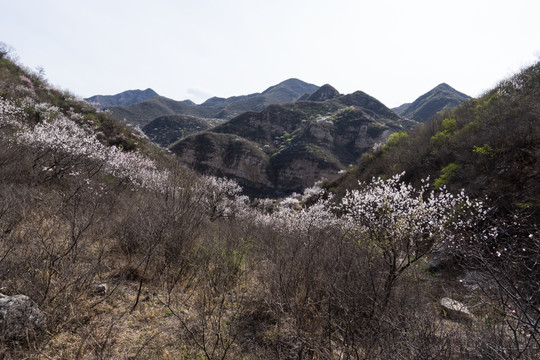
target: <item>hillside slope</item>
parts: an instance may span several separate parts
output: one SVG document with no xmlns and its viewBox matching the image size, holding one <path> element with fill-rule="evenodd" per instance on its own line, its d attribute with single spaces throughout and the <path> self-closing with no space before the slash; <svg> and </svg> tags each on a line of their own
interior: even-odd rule
<svg viewBox="0 0 540 360">
<path fill-rule="evenodd" d="M 211 128 L 211 127 L 217 125 L 208 120 L 191 116 L 183 115 L 167 115 L 156 118 L 142 128 L 142 131 L 155 143 L 163 147 L 167 147 L 176 141 L 194 133 Z"/>
<path fill-rule="evenodd" d="M 405 171 L 407 179 L 418 182 L 420 178 L 431 176 L 437 186 L 447 185 L 452 189 L 466 188 L 468 192 L 477 196 L 487 196 L 502 208 L 513 210 L 525 209 L 540 214 L 540 138 L 540 62 L 505 81 L 478 99 L 472 99 L 451 110 L 444 111 L 434 121 L 426 123 L 406 135 L 394 139 L 377 152 L 366 154 L 359 163 L 357 168 L 332 186 L 343 192 L 348 188 L 354 187 L 358 180 L 366 181 L 375 176 L 386 176 Z"/>
<path fill-rule="evenodd" d="M 539 359 L 538 323 L 540 230 L 527 222 L 525 210 L 506 219 L 493 216 L 494 210 L 460 192 L 429 191 L 430 181 L 418 187 L 403 182 L 396 176 L 375 180 L 340 200 L 316 186 L 302 194 L 280 200 L 260 199 L 250 204 L 234 181 L 192 174 L 167 153 L 112 117 L 63 91 L 55 90 L 38 75 L 5 58 L 0 48 L 0 355 L 7 359 L 200 359 L 335 359 L 333 358 L 406 359 Z M 379 153 L 364 156 L 365 173 L 386 173 L 416 164 L 426 174 L 435 166 L 423 160 L 454 161 L 435 182 L 455 186 L 462 179 L 459 166 L 485 166 L 485 174 L 497 174 L 519 183 L 534 197 L 516 199 L 518 209 L 533 210 L 537 187 L 539 66 L 507 81 L 490 94 L 409 135 L 402 131 L 391 134 Z M 296 149 L 309 148 L 305 156 L 333 163 L 371 142 L 379 134 L 400 127 L 405 121 L 362 92 L 327 100 L 268 106 L 264 111 L 247 113 L 226 124 L 194 136 L 203 151 L 193 151 L 206 164 L 225 162 L 248 178 L 251 171 L 268 169 L 271 161 L 295 162 Z M 429 272 L 427 257 L 433 248 L 458 249 L 472 267 L 440 276 Z M 329 152 L 337 138 L 360 133 L 371 134 L 364 144 L 344 146 L 343 152 Z M 323 163 L 304 161 L 296 164 L 322 167 Z M 423 133 L 426 141 L 408 142 Z M 410 173 L 413 181 L 424 174 Z M 234 133 L 252 136 L 250 141 Z"/>
</svg>

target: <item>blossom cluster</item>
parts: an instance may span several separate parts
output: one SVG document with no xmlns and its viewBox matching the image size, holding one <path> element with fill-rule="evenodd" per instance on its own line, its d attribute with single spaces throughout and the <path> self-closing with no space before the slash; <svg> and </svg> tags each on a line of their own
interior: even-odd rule
<svg viewBox="0 0 540 360">
<path fill-rule="evenodd" d="M 19 120 L 24 118 L 25 114 L 23 110 L 14 103 L 4 98 L 0 97 L 0 128 L 8 126 L 14 126 L 19 124 Z"/>
<path fill-rule="evenodd" d="M 371 184 L 363 184 L 363 190 L 348 191 L 339 206 L 345 220 L 363 233 L 382 241 L 400 243 L 404 246 L 410 246 L 414 242 L 423 241 L 434 243 L 443 241 L 450 246 L 455 243 L 456 237 L 465 230 L 475 227 L 485 216 L 487 211 L 481 202 L 469 199 L 463 191 L 455 196 L 444 188 L 428 193 L 429 187 L 428 178 L 422 181 L 422 186 L 418 189 L 401 181 L 403 173 L 384 180 L 380 178 L 372 180 Z"/>
<path fill-rule="evenodd" d="M 34 88 L 34 86 L 31 80 L 27 77 L 23 75 L 20 75 L 20 80 L 28 87 L 32 89 Z"/>
<path fill-rule="evenodd" d="M 311 200 L 315 200 L 319 198 L 325 194 L 326 192 L 322 187 L 322 181 L 318 181 L 312 186 L 305 189 L 302 195 L 302 200 L 304 203 Z"/>
<path fill-rule="evenodd" d="M 325 199 L 319 198 L 313 205 L 300 207 L 290 206 L 290 201 L 282 201 L 276 209 L 272 213 L 264 212 L 259 212 L 255 218 L 255 222 L 261 226 L 270 227 L 276 230 L 280 233 L 290 235 L 296 238 L 305 237 L 309 237 L 312 232 L 317 232 L 322 230 L 341 226 L 341 220 L 332 212 L 331 197 Z"/>
<path fill-rule="evenodd" d="M 486 217 L 487 211 L 482 202 L 470 200 L 464 193 L 454 194 L 447 191 L 444 187 L 436 191 L 430 191 L 429 179 L 423 180 L 421 186 L 417 188 L 401 180 L 403 173 L 386 180 L 377 178 L 368 183 L 361 184 L 362 190 L 349 190 L 340 202 L 334 202 L 330 193 L 325 195 L 322 189 L 309 189 L 303 198 L 310 199 L 314 194 L 318 199 L 310 206 L 302 206 L 301 197 L 288 197 L 272 208 L 272 212 L 259 211 L 254 220 L 262 226 L 272 227 L 282 233 L 296 237 L 309 235 L 311 231 L 320 231 L 326 229 L 337 229 L 343 234 L 347 233 L 358 241 L 375 242 L 383 251 L 393 249 L 398 252 L 406 252 L 415 256 L 420 256 L 435 245 L 443 242 L 450 247 L 459 245 L 460 235 L 473 228 Z"/>
<path fill-rule="evenodd" d="M 17 143 L 44 150 L 77 158 L 82 158 L 103 163 L 103 171 L 122 179 L 125 179 L 138 186 L 151 189 L 159 189 L 165 186 L 168 176 L 167 171 L 157 169 L 153 161 L 139 153 L 125 152 L 114 146 L 109 147 L 102 144 L 90 130 L 82 127 L 76 122 L 59 112 L 58 108 L 45 104 L 37 104 L 33 109 L 41 115 L 43 121 L 33 127 L 23 127 L 17 137 Z"/>
<path fill-rule="evenodd" d="M 242 189 L 235 180 L 210 176 L 203 176 L 201 180 L 194 190 L 201 198 L 211 219 L 236 217 L 245 215 L 248 209 L 249 198 L 242 194 Z"/>
</svg>

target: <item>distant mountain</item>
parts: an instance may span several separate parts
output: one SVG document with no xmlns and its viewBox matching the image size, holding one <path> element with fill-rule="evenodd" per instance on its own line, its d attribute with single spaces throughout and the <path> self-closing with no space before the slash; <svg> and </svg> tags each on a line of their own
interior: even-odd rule
<svg viewBox="0 0 540 360">
<path fill-rule="evenodd" d="M 339 95 L 327 100 L 315 101 L 301 101 L 279 105 L 271 105 L 259 112 L 246 112 L 214 128 L 188 137 L 171 147 L 171 151 L 177 154 L 183 162 L 200 172 L 224 176 L 237 180 L 249 194 L 258 196 L 288 193 L 304 189 L 323 177 L 329 178 L 334 176 L 349 165 L 355 163 L 360 156 L 376 144 L 382 142 L 393 132 L 410 128 L 417 123 L 402 118 L 374 98 L 359 91 L 348 95 Z"/>
<path fill-rule="evenodd" d="M 311 94 L 319 89 L 319 87 L 315 85 L 307 83 L 295 78 L 291 78 L 269 88 L 262 92 L 265 98 L 265 102 L 269 105 L 270 104 L 281 104 L 297 100 L 298 99 L 305 94 Z"/>
<path fill-rule="evenodd" d="M 327 100 L 332 99 L 340 95 L 340 93 L 334 88 L 330 85 L 329 84 L 325 84 L 307 98 L 307 100 L 314 101 L 323 101 Z"/>
<path fill-rule="evenodd" d="M 391 109 L 396 113 L 402 115 L 412 103 L 405 103 L 397 107 Z"/>
<path fill-rule="evenodd" d="M 126 106 L 114 106 L 107 109 L 117 118 L 123 120 L 133 126 L 138 126 L 142 128 L 153 120 L 160 117 L 168 115 L 187 115 L 202 118 L 213 118 L 218 109 L 215 107 L 207 107 L 191 104 L 184 101 L 177 101 L 161 96 L 157 96 L 138 103 Z"/>
<path fill-rule="evenodd" d="M 267 106 L 271 104 L 281 104 L 295 101 L 306 93 L 310 94 L 316 91 L 319 87 L 302 81 L 297 79 L 289 79 L 270 87 L 261 93 L 257 93 L 226 98 L 212 97 L 200 105 L 185 101 L 177 101 L 162 97 L 154 97 L 144 101 L 125 106 L 113 106 L 108 109 L 116 116 L 121 119 L 125 119 L 130 124 L 143 127 L 151 121 L 161 116 L 174 114 L 181 115 L 188 115 L 203 118 L 207 118 L 230 119 L 247 111 L 261 111 Z"/>
<path fill-rule="evenodd" d="M 209 120 L 186 115 L 164 115 L 153 120 L 142 128 L 142 131 L 155 143 L 163 147 L 167 147 L 176 141 L 192 134 L 198 132 L 208 129 L 217 125 L 224 121 L 217 119 Z"/>
<path fill-rule="evenodd" d="M 98 104 L 100 109 L 104 109 L 113 106 L 124 106 L 129 105 L 143 101 L 149 99 L 153 97 L 160 96 L 153 90 L 149 88 L 145 90 L 130 90 L 114 95 L 97 95 L 84 99 L 89 102 Z"/>
<path fill-rule="evenodd" d="M 398 115 L 420 122 L 426 122 L 432 119 L 436 114 L 445 109 L 452 108 L 471 98 L 469 96 L 456 90 L 447 84 L 443 83 L 418 98 L 413 102 L 409 104 L 405 104 L 393 109 Z"/>
</svg>

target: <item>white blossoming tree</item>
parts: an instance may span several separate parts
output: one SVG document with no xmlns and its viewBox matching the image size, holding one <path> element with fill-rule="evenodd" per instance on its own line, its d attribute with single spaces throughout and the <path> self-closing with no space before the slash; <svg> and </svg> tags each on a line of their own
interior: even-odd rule
<svg viewBox="0 0 540 360">
<path fill-rule="evenodd" d="M 203 202 L 207 212 L 211 219 L 215 220 L 219 218 L 233 218 L 246 212 L 249 199 L 247 196 L 242 195 L 242 188 L 233 180 L 224 178 L 220 178 L 212 176 L 204 176 L 201 180 L 196 189 Z"/>
<path fill-rule="evenodd" d="M 339 210 L 343 213 L 343 219 L 348 225 L 350 234 L 360 246 L 373 249 L 374 256 L 381 256 L 386 270 L 386 278 L 384 282 L 384 295 L 381 304 L 384 308 L 389 300 L 394 283 L 404 271 L 432 250 L 435 245 L 443 242 L 452 245 L 464 231 L 473 227 L 482 219 L 486 212 L 482 203 L 477 201 L 472 201 L 462 192 L 456 196 L 444 188 L 428 193 L 429 187 L 428 180 L 423 180 L 423 185 L 418 189 L 401 181 L 402 173 L 385 180 L 378 178 L 367 184 L 361 184 L 364 189 L 348 191 L 339 206 Z"/>
<path fill-rule="evenodd" d="M 133 185 L 144 188 L 162 191 L 167 182 L 168 172 L 164 170 L 159 170 L 151 159 L 135 152 L 126 152 L 115 146 L 104 146 L 96 137 L 92 131 L 80 125 L 74 120 L 59 112 L 58 108 L 44 104 L 36 104 L 34 110 L 40 113 L 43 121 L 32 127 L 20 124 L 21 129 L 17 136 L 17 143 L 26 146 L 36 149 L 35 166 L 41 166 L 39 170 L 49 173 L 49 177 L 60 177 L 66 175 L 83 175 L 91 178 L 96 171 L 103 171 Z M 81 167 L 86 170 L 86 174 L 80 174 Z"/>
</svg>

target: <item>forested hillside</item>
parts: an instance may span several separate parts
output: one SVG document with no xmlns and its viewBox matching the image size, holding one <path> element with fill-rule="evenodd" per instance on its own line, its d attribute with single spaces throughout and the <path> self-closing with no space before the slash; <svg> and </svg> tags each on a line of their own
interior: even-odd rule
<svg viewBox="0 0 540 360">
<path fill-rule="evenodd" d="M 403 132 L 392 136 L 383 147 L 362 157 L 356 168 L 339 181 L 338 193 L 356 185 L 358 180 L 366 181 L 375 176 L 388 176 L 405 171 L 407 179 L 419 184 L 420 179 L 430 176 L 436 187 L 447 186 L 454 191 L 463 188 L 478 198 L 486 196 L 499 206 L 511 212 L 521 210 L 526 211 L 538 217 L 540 202 L 540 62 L 502 82 L 477 99 L 471 99 L 455 109 L 445 111 L 433 121 L 422 125 L 408 133 Z"/>
</svg>

